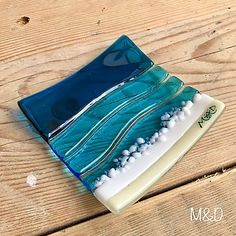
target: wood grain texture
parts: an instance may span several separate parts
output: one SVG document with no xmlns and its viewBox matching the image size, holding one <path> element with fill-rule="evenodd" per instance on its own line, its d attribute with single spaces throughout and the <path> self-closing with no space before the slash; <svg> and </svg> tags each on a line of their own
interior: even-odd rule
<svg viewBox="0 0 236 236">
<path fill-rule="evenodd" d="M 16 104 L 19 99 L 34 93 L 59 81 L 88 62 L 105 48 L 121 34 L 127 34 L 153 59 L 155 63 L 160 64 L 172 73 L 182 78 L 185 82 L 222 101 L 226 104 L 226 111 L 218 122 L 196 146 L 167 174 L 150 191 L 146 196 L 151 196 L 179 186 L 192 181 L 202 176 L 234 165 L 236 161 L 236 120 L 235 116 L 236 100 L 236 4 L 235 0 L 227 1 L 189 1 L 185 0 L 175 1 L 152 1 L 148 0 L 126 1 L 93 0 L 85 1 L 56 1 L 52 0 L 46 1 L 18 1 L 1 0 L 0 9 L 2 20 L 0 24 L 0 189 L 0 235 L 32 235 L 44 233 L 75 224 L 108 211 L 90 195 L 84 189 L 75 178 L 67 173 L 63 165 L 57 161 L 46 145 L 20 112 Z M 38 179 L 36 188 L 30 188 L 25 182 L 27 177 L 32 172 Z M 23 24 L 21 19 L 24 15 L 30 18 L 29 23 Z"/>
<path fill-rule="evenodd" d="M 167 236 L 177 236 L 181 235 L 185 236 L 200 235 L 204 236 L 211 235 L 221 235 L 234 236 L 236 232 L 236 204 L 235 199 L 231 198 L 232 194 L 236 195 L 236 188 L 235 184 L 236 178 L 236 168 L 219 176 L 212 177 L 207 179 L 189 184 L 151 198 L 136 204 L 125 213 L 117 216 L 110 213 L 78 225 L 53 234 L 51 236 L 63 236 L 67 235 L 74 236 L 78 235 L 81 236 L 98 235 L 106 236 L 115 235 L 120 236 L 127 235 L 131 236 L 140 235 L 147 235 L 154 236 L 158 235 Z M 210 212 L 204 218 L 204 214 L 201 214 L 202 217 L 196 218 L 200 208 L 202 209 L 209 208 Z M 216 216 L 214 219 L 214 209 L 221 208 L 222 210 L 216 210 Z M 191 207 L 195 213 L 191 216 Z M 223 202 L 222 199 L 228 199 Z M 208 220 L 212 217 L 212 221 Z"/>
</svg>

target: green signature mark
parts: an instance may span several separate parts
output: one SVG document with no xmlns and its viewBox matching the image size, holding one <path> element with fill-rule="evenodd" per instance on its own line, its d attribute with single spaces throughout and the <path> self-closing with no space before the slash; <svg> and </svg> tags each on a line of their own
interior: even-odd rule
<svg viewBox="0 0 236 236">
<path fill-rule="evenodd" d="M 217 108 L 216 105 L 213 105 L 209 107 L 205 113 L 200 119 L 198 122 L 198 123 L 201 129 L 203 127 L 203 123 L 211 119 L 212 115 L 216 113 L 217 112 Z"/>
</svg>

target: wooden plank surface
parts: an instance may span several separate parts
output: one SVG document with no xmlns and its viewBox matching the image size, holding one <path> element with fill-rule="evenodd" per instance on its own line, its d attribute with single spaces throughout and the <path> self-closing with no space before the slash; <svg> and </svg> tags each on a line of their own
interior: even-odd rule
<svg viewBox="0 0 236 236">
<path fill-rule="evenodd" d="M 236 168 L 226 173 L 189 184 L 175 189 L 140 202 L 131 207 L 127 212 L 122 215 L 117 216 L 110 213 L 53 234 L 51 236 L 59 236 L 68 235 L 72 236 L 77 235 L 83 236 L 96 235 L 108 236 L 113 235 L 121 236 L 126 235 L 132 236 L 139 235 L 148 235 L 153 236 L 160 235 L 164 236 L 177 235 L 189 236 L 196 235 L 221 235 L 234 236 L 236 233 L 236 204 L 235 199 L 231 198 L 232 194 L 236 195 Z M 201 215 L 198 215 L 201 208 Z"/>
<path fill-rule="evenodd" d="M 153 59 L 155 63 L 160 64 L 172 73 L 181 77 L 188 84 L 192 85 L 225 103 L 227 108 L 222 117 L 204 138 L 158 183 L 151 189 L 147 196 L 151 196 L 171 189 L 192 181 L 204 175 L 235 165 L 236 159 L 236 120 L 234 112 L 236 107 L 236 66 L 236 4 L 235 0 L 227 1 L 189 1 L 185 0 L 175 1 L 145 1 L 141 0 L 133 1 L 94 1 L 77 1 L 73 0 L 65 1 L 17 1 L 1 0 L 0 9 L 2 20 L 0 24 L 0 186 L 0 235 L 11 235 L 38 234 L 50 232 L 78 223 L 108 211 L 85 191 L 75 178 L 67 173 L 63 165 L 56 160 L 46 145 L 20 112 L 16 104 L 17 100 L 38 91 L 59 81 L 88 62 L 105 48 L 121 34 L 127 34 Z M 32 173 L 37 177 L 36 187 L 32 188 L 26 184 L 26 177 Z M 23 15 L 29 17 L 29 22 L 24 21 Z"/>
</svg>

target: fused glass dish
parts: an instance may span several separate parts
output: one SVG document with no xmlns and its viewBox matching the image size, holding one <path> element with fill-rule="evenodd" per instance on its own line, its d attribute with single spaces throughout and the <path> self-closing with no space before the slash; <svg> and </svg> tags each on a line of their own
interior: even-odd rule
<svg viewBox="0 0 236 236">
<path fill-rule="evenodd" d="M 93 61 L 79 71 L 57 84 L 45 90 L 19 101 L 19 106 L 50 146 L 56 155 L 63 161 L 73 174 L 79 178 L 82 182 L 97 198 L 101 202 L 114 213 L 120 212 L 143 196 L 146 191 L 184 155 L 215 121 L 224 109 L 224 104 L 200 92 L 194 88 L 185 85 L 179 78 L 169 75 L 167 71 L 158 66 L 153 66 L 153 62 L 126 36 L 122 36 L 113 44 Z"/>
</svg>

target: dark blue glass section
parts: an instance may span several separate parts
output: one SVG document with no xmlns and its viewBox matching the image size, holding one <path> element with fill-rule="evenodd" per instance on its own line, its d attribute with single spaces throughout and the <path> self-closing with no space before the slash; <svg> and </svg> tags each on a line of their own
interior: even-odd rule
<svg viewBox="0 0 236 236">
<path fill-rule="evenodd" d="M 131 78 L 140 75 L 154 64 L 127 36 L 122 36 L 99 56 L 79 71 L 60 82 L 38 93 L 24 99 L 18 102 L 19 106 L 40 133 L 43 138 L 48 141 L 49 137 L 54 135 L 63 129 L 72 121 L 74 116 L 93 100 L 101 95 L 109 89 L 123 82 L 127 81 Z"/>
</svg>

